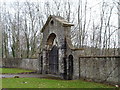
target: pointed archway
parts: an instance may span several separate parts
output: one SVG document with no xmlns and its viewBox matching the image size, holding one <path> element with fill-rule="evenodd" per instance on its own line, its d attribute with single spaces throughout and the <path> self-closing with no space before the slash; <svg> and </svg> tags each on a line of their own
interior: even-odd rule
<svg viewBox="0 0 120 90">
<path fill-rule="evenodd" d="M 48 36 L 48 37 L 46 45 L 47 45 L 47 47 L 48 51 L 47 54 L 46 54 L 48 58 L 47 57 L 48 67 L 48 73 L 51 74 L 58 74 L 58 70 L 59 64 L 58 63 L 59 59 L 58 56 L 59 50 L 56 43 L 55 38 L 56 40 L 56 34 L 52 33 Z"/>
</svg>

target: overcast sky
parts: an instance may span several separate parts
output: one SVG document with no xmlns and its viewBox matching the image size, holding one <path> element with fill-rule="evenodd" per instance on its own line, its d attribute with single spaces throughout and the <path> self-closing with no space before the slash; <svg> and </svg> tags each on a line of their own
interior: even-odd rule
<svg viewBox="0 0 120 90">
<path fill-rule="evenodd" d="M 100 3 L 103 1 L 108 2 L 109 7 L 111 5 L 113 5 L 113 3 L 111 2 L 115 1 L 119 1 L 117 0 L 87 0 L 87 7 L 88 11 L 90 8 L 92 8 L 92 14 L 95 14 L 97 18 L 97 14 L 100 14 Z M 17 2 L 15 1 L 23 2 L 27 1 L 32 2 L 39 2 L 44 4 L 45 2 L 49 1 L 50 2 L 51 1 L 51 4 L 53 0 L 4 0 L 0 0 L 1 3 L 5 2 L 8 3 Z M 113 13 L 112 17 L 114 21 L 115 21 L 117 22 L 113 22 L 117 25 L 118 24 L 118 20 L 117 16 L 118 18 L 117 13 L 118 13 L 117 9 L 114 8 L 113 12 L 112 15 Z M 64 0 L 67 1 L 73 2 L 71 3 L 75 5 L 72 5 L 75 7 L 71 8 L 71 11 L 76 11 L 74 10 L 76 6 L 76 2 L 77 4 L 79 0 Z M 82 0 L 84 3 L 86 0 Z M 55 1 L 59 1 L 61 0 L 57 0 Z M 11 9 L 11 8 L 10 7 L 10 9 Z M 89 13 L 90 12 L 88 12 L 88 13 Z M 95 17 L 95 16 L 94 15 L 94 17 Z"/>
<path fill-rule="evenodd" d="M 113 5 L 113 1 L 119 1 L 117 0 L 87 0 L 87 5 L 88 14 L 89 14 L 90 14 L 89 9 L 92 8 L 91 11 L 92 9 L 92 13 L 94 16 L 92 17 L 98 17 L 99 14 L 100 16 L 100 7 L 101 9 L 100 4 L 103 4 L 101 2 L 103 1 L 108 2 L 109 7 L 111 5 Z M 23 2 L 27 1 L 32 2 L 38 2 L 43 3 L 44 6 L 44 3 L 48 1 L 52 3 L 53 0 L 0 0 L 1 4 L 2 3 L 4 2 L 9 4 L 10 3 L 17 2 L 15 1 Z M 115 20 L 114 25 L 117 26 L 118 24 L 118 15 L 117 14 L 118 12 L 116 8 L 115 7 L 112 14 L 112 18 L 114 22 Z M 73 5 L 73 7 L 71 9 L 72 12 L 75 11 L 77 10 L 74 10 L 76 6 L 77 9 L 76 3 L 77 4 L 79 0 L 64 0 L 66 1 L 70 1 Z M 86 0 L 82 0 L 84 3 Z M 55 1 L 59 1 L 61 0 L 57 0 Z M 9 9 L 12 11 L 10 7 Z M 87 15 L 87 17 L 88 16 L 90 15 Z"/>
<path fill-rule="evenodd" d="M 92 8 L 91 11 L 92 9 L 92 14 L 94 18 L 98 17 L 100 14 L 100 7 L 101 9 L 100 4 L 103 4 L 101 2 L 103 1 L 108 2 L 108 5 L 111 6 L 113 5 L 113 1 L 119 1 L 117 0 L 87 0 L 87 8 L 88 15 L 87 15 L 88 17 L 90 13 L 89 10 L 91 8 Z M 43 4 L 48 1 L 52 3 L 54 3 L 52 1 L 54 0 L 0 0 L 1 3 L 5 2 L 9 4 L 10 3 L 17 2 L 15 1 L 23 2 L 27 1 L 32 2 L 37 2 L 44 3 L 41 5 L 45 5 Z M 113 9 L 112 18 L 110 19 L 113 19 L 114 23 L 113 21 L 114 26 L 117 26 L 118 24 L 118 15 L 117 14 L 118 12 L 116 8 Z M 71 8 L 72 13 L 73 12 L 77 10 L 73 10 L 77 8 L 77 5 L 75 4 L 77 4 L 79 0 L 66 0 L 64 1 L 69 1 L 73 4 Z M 12 12 L 12 8 L 9 8 L 11 12 Z M 84 3 L 86 0 L 82 0 Z M 61 0 L 57 0 L 55 1 L 59 1 Z M 53 7 L 53 6 L 51 3 L 52 7 Z"/>
<path fill-rule="evenodd" d="M 88 4 L 92 6 L 93 5 L 97 4 L 98 3 L 101 2 L 101 0 L 88 0 Z M 15 1 L 23 2 L 26 1 L 26 0 L 0 0 L 0 2 L 15 2 Z M 29 1 L 29 2 L 44 2 L 48 0 L 27 0 L 27 1 Z M 79 0 L 69 0 L 69 1 L 75 2 Z M 50 0 L 49 0 L 50 1 Z M 56 0 L 57 1 L 57 0 Z M 59 0 L 58 1 L 59 1 Z M 66 0 L 67 1 L 67 0 Z"/>
<path fill-rule="evenodd" d="M 101 2 L 104 0 L 87 0 L 87 6 L 88 11 L 87 16 L 89 16 L 90 12 L 89 14 L 89 9 L 92 8 L 92 12 L 91 12 L 93 16 L 93 19 L 95 19 L 95 23 L 99 23 L 99 20 L 96 19 L 99 19 L 100 13 L 100 8 L 102 7 L 99 7 L 103 5 L 102 4 Z M 117 27 L 118 25 L 118 15 L 117 14 L 118 12 L 116 8 L 113 9 L 112 18 L 111 16 L 112 22 L 111 20 L 112 25 Z M 74 4 L 71 8 L 73 13 L 75 10 L 75 6 L 77 9 L 77 4 L 79 0 L 66 0 L 64 1 L 69 1 L 73 4 Z M 0 0 L 1 3 L 5 2 L 9 4 L 10 3 L 12 3 L 17 1 L 21 2 L 25 2 L 26 0 Z M 32 2 L 39 2 L 44 4 L 45 2 L 50 1 L 48 2 L 52 1 L 50 2 L 52 3 L 53 0 L 27 0 L 27 1 Z M 111 2 L 116 1 L 118 0 L 105 0 L 103 1 L 108 2 L 108 5 L 111 6 L 114 4 Z M 10 13 L 12 11 L 10 7 L 9 10 L 10 8 Z M 86 0 L 82 0 L 84 3 Z M 55 6 L 51 4 L 52 6 L 53 7 Z M 61 0 L 57 0 L 55 1 L 59 1 Z"/>
</svg>

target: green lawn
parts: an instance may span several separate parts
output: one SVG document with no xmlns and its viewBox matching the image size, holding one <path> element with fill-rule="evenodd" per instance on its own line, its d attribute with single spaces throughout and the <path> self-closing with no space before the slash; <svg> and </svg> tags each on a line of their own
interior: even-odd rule
<svg viewBox="0 0 120 90">
<path fill-rule="evenodd" d="M 2 88 L 112 88 L 112 86 L 110 86 L 102 84 L 91 82 L 87 82 L 80 80 L 69 80 L 71 81 L 67 80 L 60 80 L 40 78 L 2 78 L 1 80 L 0 78 L 0 82 L 2 79 Z M 27 70 L 25 70 L 13 68 L 2 68 L 2 73 L 16 73 L 27 72 L 31 72 L 33 71 Z M 0 69 L 1 71 L 1 67 Z"/>
<path fill-rule="evenodd" d="M 23 72 L 34 72 L 30 70 L 17 69 L 17 68 L 0 68 L 0 71 L 2 71 L 2 73 L 23 73 Z M 0 73 L 1 73 L 1 72 Z"/>
<path fill-rule="evenodd" d="M 110 86 L 102 84 L 95 83 L 91 82 L 87 82 L 80 80 L 73 80 L 69 81 L 61 80 L 48 79 L 32 78 L 6 78 L 2 79 L 2 88 L 112 88 L 112 86 Z"/>
</svg>

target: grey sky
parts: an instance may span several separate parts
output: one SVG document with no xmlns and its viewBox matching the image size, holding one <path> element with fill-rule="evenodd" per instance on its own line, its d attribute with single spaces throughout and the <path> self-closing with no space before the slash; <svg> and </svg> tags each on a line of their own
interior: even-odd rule
<svg viewBox="0 0 120 90">
<path fill-rule="evenodd" d="M 95 24 L 99 24 L 100 20 L 99 22 L 100 18 L 100 8 L 102 7 L 102 3 L 101 3 L 103 0 L 87 0 L 87 20 L 89 21 L 90 11 L 90 7 L 91 9 L 92 20 L 93 19 L 95 19 Z M 112 13 L 111 21 L 112 19 L 111 24 L 116 27 L 118 26 L 118 15 L 117 14 L 118 12 L 115 5 Z M 72 3 L 71 12 L 73 12 L 77 11 L 77 5 L 75 4 L 77 4 L 79 0 L 63 0 L 67 2 L 68 1 L 70 1 Z M 45 2 L 49 1 L 51 4 L 52 5 L 51 8 L 54 8 L 53 2 L 52 1 L 54 0 L 28 0 L 26 1 L 33 2 L 40 2 L 43 6 L 42 8 L 44 8 L 44 4 Z M 107 2 L 107 5 L 112 6 L 114 4 L 113 1 L 119 1 L 117 0 L 105 0 L 103 1 Z M 10 3 L 18 1 L 16 0 L 0 0 L 0 2 L 4 3 L 2 2 Z M 13 10 L 11 9 L 13 8 L 9 8 L 12 13 L 16 12 Z M 17 0 L 20 2 L 24 2 L 27 0 Z M 86 0 L 82 0 L 83 2 L 83 4 Z M 92 28 L 89 29 L 90 33 L 91 33 L 90 29 Z M 61 0 L 57 0 L 55 1 L 59 1 Z M 77 18 L 77 14 L 75 17 Z M 116 33 L 115 34 L 116 36 Z"/>
</svg>

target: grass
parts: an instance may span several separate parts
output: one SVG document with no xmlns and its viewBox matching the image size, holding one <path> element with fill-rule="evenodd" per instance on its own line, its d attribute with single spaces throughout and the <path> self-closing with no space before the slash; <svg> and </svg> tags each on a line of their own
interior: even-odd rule
<svg viewBox="0 0 120 90">
<path fill-rule="evenodd" d="M 0 68 L 0 71 L 3 71 L 1 72 L 0 73 L 8 74 L 6 73 L 14 73 L 12 74 L 17 73 L 30 72 L 34 72 L 30 70 L 26 70 L 14 68 Z"/>
<path fill-rule="evenodd" d="M 91 82 L 87 82 L 80 80 L 70 80 L 72 81 L 60 80 L 49 79 L 33 78 L 5 78 L 3 79 L 2 80 L 2 88 L 112 88 L 112 86 L 110 86 L 102 84 Z"/>
<path fill-rule="evenodd" d="M 114 87 L 98 83 L 90 82 L 88 82 L 80 80 L 69 80 L 71 81 L 67 80 L 57 80 L 53 79 L 37 78 L 2 78 L 1 80 L 0 78 L 0 82 L 2 79 L 2 88 L 112 88 Z M 2 69 L 2 73 L 16 73 L 29 72 L 33 72 L 29 70 L 18 69 L 14 68 L 0 68 L 1 71 Z"/>
</svg>

